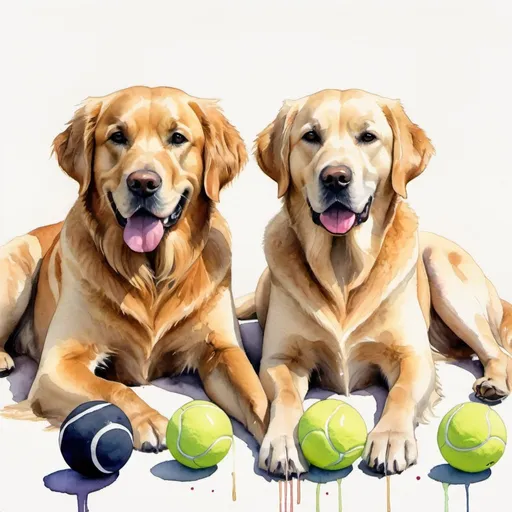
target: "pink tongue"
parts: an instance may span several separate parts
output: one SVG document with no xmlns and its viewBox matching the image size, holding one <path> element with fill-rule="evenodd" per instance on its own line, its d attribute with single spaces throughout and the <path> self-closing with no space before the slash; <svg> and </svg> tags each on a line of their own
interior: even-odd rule
<svg viewBox="0 0 512 512">
<path fill-rule="evenodd" d="M 337 234 L 346 234 L 352 227 L 354 225 L 356 216 L 353 212 L 347 210 L 336 208 L 331 208 L 320 215 L 320 220 L 323 226 L 332 233 Z"/>
<path fill-rule="evenodd" d="M 163 224 L 161 220 L 151 215 L 142 214 L 144 215 L 136 215 L 128 219 L 123 236 L 125 242 L 134 252 L 150 252 L 156 249 L 162 239 L 164 232 Z"/>
</svg>

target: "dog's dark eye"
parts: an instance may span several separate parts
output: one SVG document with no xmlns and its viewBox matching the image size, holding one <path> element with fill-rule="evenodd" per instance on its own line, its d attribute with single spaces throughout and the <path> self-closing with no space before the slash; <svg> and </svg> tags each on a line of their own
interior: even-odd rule
<svg viewBox="0 0 512 512">
<path fill-rule="evenodd" d="M 307 132 L 302 136 L 302 139 L 310 143 L 320 143 L 321 139 L 317 132 L 315 130 L 311 130 Z"/>
<path fill-rule="evenodd" d="M 358 137 L 359 142 L 366 144 L 367 144 L 371 143 L 377 139 L 377 138 L 373 133 L 365 131 L 366 132 L 361 133 Z"/>
<path fill-rule="evenodd" d="M 170 143 L 174 145 L 180 145 L 186 142 L 187 140 L 185 136 L 178 132 L 174 132 L 176 133 L 173 133 L 170 139 Z"/>
<path fill-rule="evenodd" d="M 116 131 L 109 137 L 109 141 L 110 140 L 116 144 L 120 145 L 124 145 L 128 142 L 126 137 L 125 136 L 122 131 Z"/>
</svg>

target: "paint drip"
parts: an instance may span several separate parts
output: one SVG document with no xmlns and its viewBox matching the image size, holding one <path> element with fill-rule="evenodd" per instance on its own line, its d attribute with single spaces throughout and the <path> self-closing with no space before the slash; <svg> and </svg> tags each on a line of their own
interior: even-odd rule
<svg viewBox="0 0 512 512">
<path fill-rule="evenodd" d="M 340 479 L 337 480 L 338 492 L 338 512 L 342 512 L 342 495 L 341 486 L 342 480 Z"/>
<path fill-rule="evenodd" d="M 293 479 L 289 480 L 288 481 L 288 477 L 285 477 L 285 481 L 281 480 L 278 481 L 279 496 L 279 512 L 293 512 L 294 506 L 293 481 Z M 284 510 L 283 507 L 283 491 L 284 493 Z"/>
<path fill-rule="evenodd" d="M 237 500 L 236 485 L 236 475 L 234 470 L 232 473 L 232 501 L 236 501 Z"/>
<path fill-rule="evenodd" d="M 469 484 L 466 483 L 465 485 L 466 497 L 466 512 L 469 512 L 470 510 L 469 490 Z"/>
<path fill-rule="evenodd" d="M 287 469 L 289 468 L 286 468 L 285 475 L 284 494 L 285 494 L 284 499 L 284 508 L 285 512 L 288 512 L 288 473 Z"/>
<path fill-rule="evenodd" d="M 321 484 L 319 483 L 317 484 L 316 493 L 316 512 L 320 512 L 320 502 Z"/>
<path fill-rule="evenodd" d="M 236 488 L 236 473 L 235 460 L 236 462 L 235 455 L 235 441 L 233 438 L 232 447 L 232 457 L 233 461 L 232 480 L 232 501 L 236 501 L 237 497 Z"/>
<path fill-rule="evenodd" d="M 77 497 L 78 511 L 79 512 L 89 512 L 87 495 L 86 497 L 78 495 Z"/>
<path fill-rule="evenodd" d="M 299 505 L 301 502 L 301 485 L 300 474 L 297 479 L 297 504 Z"/>
<path fill-rule="evenodd" d="M 89 494 L 96 492 L 112 484 L 118 477 L 118 473 L 111 474 L 107 476 L 99 478 L 87 478 L 71 470 L 61 470 L 46 476 L 43 480 L 45 486 L 52 491 L 77 496 L 77 504 L 78 512 L 89 512 L 88 505 L 88 498 Z"/>
<path fill-rule="evenodd" d="M 444 491 L 444 512 L 449 512 L 449 497 L 448 492 L 449 484 L 447 483 L 442 483 Z"/>
<path fill-rule="evenodd" d="M 390 477 L 388 476 L 386 476 L 386 483 L 387 503 L 387 512 L 391 512 L 391 494 Z"/>
</svg>

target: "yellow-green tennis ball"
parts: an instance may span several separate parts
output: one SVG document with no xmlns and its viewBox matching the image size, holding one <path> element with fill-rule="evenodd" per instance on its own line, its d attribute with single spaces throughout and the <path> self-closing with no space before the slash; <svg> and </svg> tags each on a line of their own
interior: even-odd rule
<svg viewBox="0 0 512 512">
<path fill-rule="evenodd" d="M 174 458 L 182 464 L 193 469 L 204 468 L 215 466 L 226 456 L 230 449 L 233 441 L 233 434 L 232 425 L 228 416 L 216 405 L 207 401 L 195 400 L 184 405 L 174 413 L 169 422 L 166 435 L 167 446 Z"/>
<path fill-rule="evenodd" d="M 339 470 L 349 466 L 360 457 L 363 451 L 367 436 L 366 424 L 360 414 L 352 407 L 343 401 L 332 399 L 328 399 L 317 402 L 304 413 L 299 422 L 298 431 L 299 442 L 305 457 L 313 465 L 326 470 Z"/>
<path fill-rule="evenodd" d="M 467 402 L 456 406 L 445 415 L 438 428 L 437 440 L 442 456 L 451 466 L 462 471 L 473 473 L 484 471 L 497 463 L 502 456 L 506 447 L 507 435 L 505 424 L 496 411 L 484 404 Z"/>
</svg>

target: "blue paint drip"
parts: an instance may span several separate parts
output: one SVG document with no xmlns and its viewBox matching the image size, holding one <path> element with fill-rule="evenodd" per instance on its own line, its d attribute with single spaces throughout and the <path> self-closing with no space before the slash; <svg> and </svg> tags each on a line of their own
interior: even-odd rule
<svg viewBox="0 0 512 512">
<path fill-rule="evenodd" d="M 88 497 L 90 493 L 96 492 L 112 484 L 118 477 L 118 473 L 111 474 L 102 478 L 87 478 L 72 470 L 61 470 L 46 476 L 43 480 L 46 487 L 52 491 L 77 496 L 77 502 L 78 512 L 89 512 L 88 505 Z"/>
</svg>

